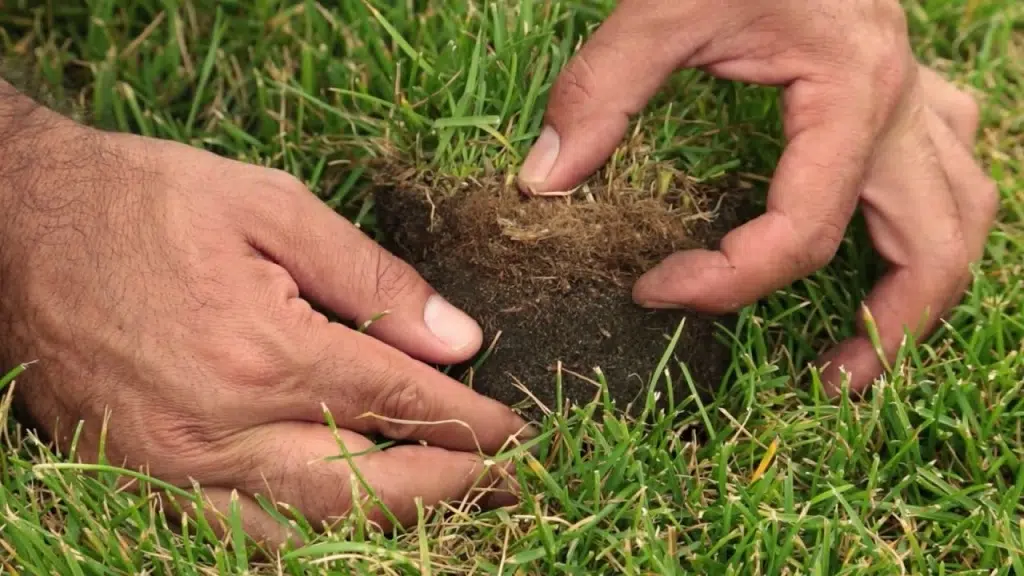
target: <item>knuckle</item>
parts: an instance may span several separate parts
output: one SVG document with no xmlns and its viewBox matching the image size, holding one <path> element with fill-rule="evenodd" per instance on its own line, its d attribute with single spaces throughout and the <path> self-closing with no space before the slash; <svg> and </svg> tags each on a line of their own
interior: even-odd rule
<svg viewBox="0 0 1024 576">
<path fill-rule="evenodd" d="M 210 347 L 210 359 L 214 364 L 219 381 L 234 390 L 247 394 L 260 389 L 296 389 L 304 378 L 304 368 L 310 365 L 303 349 L 280 331 L 269 326 L 263 329 L 255 327 L 242 338 L 232 338 L 222 345 Z"/>
<path fill-rule="evenodd" d="M 970 254 L 962 230 L 958 228 L 943 248 L 936 253 L 941 255 L 936 265 L 937 270 L 942 276 L 953 279 L 960 279 L 969 272 L 971 261 Z"/>
<path fill-rule="evenodd" d="M 875 21 L 873 42 L 856 42 L 854 49 L 868 70 L 872 87 L 883 97 L 883 101 L 891 107 L 895 105 L 904 91 L 912 68 L 917 66 L 911 54 L 905 14 L 899 3 L 893 0 L 880 0 L 875 3 Z"/>
<path fill-rule="evenodd" d="M 375 301 L 387 306 L 415 292 L 418 282 L 418 276 L 410 266 L 378 246 L 373 246 L 370 252 L 370 264 L 367 275 L 370 283 L 370 291 Z"/>
<path fill-rule="evenodd" d="M 232 192 L 234 202 L 241 205 L 240 213 L 251 227 L 262 230 L 268 226 L 285 230 L 301 230 L 307 226 L 308 215 L 303 211 L 301 197 L 310 193 L 304 184 L 294 176 L 282 170 L 264 167 L 261 172 L 254 172 L 246 186 L 237 186 L 242 192 Z"/>
<path fill-rule="evenodd" d="M 869 65 L 871 69 L 871 77 L 875 88 L 880 91 L 889 105 L 894 106 L 905 88 L 909 70 L 912 64 L 902 45 L 890 39 L 882 43 L 883 49 L 872 49 Z"/>
<path fill-rule="evenodd" d="M 551 95 L 552 109 L 570 113 L 592 102 L 595 98 L 596 86 L 596 76 L 588 54 L 582 51 L 572 58 L 563 69 L 552 88 Z"/>
<path fill-rule="evenodd" d="M 274 264 L 271 264 L 264 269 L 258 280 L 253 283 L 257 288 L 258 302 L 266 302 L 279 303 L 286 302 L 299 296 L 298 286 L 293 277 L 283 268 Z"/>
<path fill-rule="evenodd" d="M 397 440 L 405 440 L 414 438 L 419 436 L 423 425 L 417 422 L 430 422 L 430 406 L 424 391 L 419 385 L 404 379 L 393 379 L 387 384 L 381 387 L 375 406 L 379 415 L 384 417 L 377 422 L 380 433 L 389 438 Z"/>
<path fill-rule="evenodd" d="M 291 194 L 305 194 L 310 192 L 303 182 L 293 175 L 283 170 L 275 168 L 267 168 L 267 175 L 266 177 L 269 187 Z"/>
<path fill-rule="evenodd" d="M 884 22 L 894 30 L 905 33 L 907 26 L 906 12 L 901 3 L 897 0 L 875 0 L 875 5 L 882 20 Z"/>
<path fill-rule="evenodd" d="M 145 455 L 135 464 L 148 466 L 153 473 L 176 485 L 187 485 L 189 476 L 205 481 L 215 481 L 219 474 L 225 439 L 231 434 L 227 427 L 200 417 L 187 408 L 175 406 L 171 405 L 144 411 L 128 427 L 118 431 L 117 437 L 131 439 L 131 446 L 122 446 L 117 451 L 126 454 Z"/>
<path fill-rule="evenodd" d="M 243 342 L 239 342 L 234 345 L 219 347 L 215 355 L 218 359 L 218 371 L 223 381 L 235 388 L 248 389 L 255 387 L 263 387 L 266 382 L 273 379 L 272 375 L 280 371 L 279 362 L 268 358 L 255 346 Z"/>
<path fill-rule="evenodd" d="M 828 265 L 835 256 L 842 240 L 843 232 L 838 226 L 828 222 L 821 222 L 815 226 L 812 233 L 799 249 L 799 253 L 795 259 L 802 272 L 809 273 L 816 271 Z"/>
<path fill-rule="evenodd" d="M 266 168 L 262 176 L 257 182 L 255 187 L 260 193 L 259 201 L 268 209 L 272 211 L 272 217 L 285 221 L 289 225 L 300 224 L 294 221 L 302 219 L 296 198 L 310 193 L 307 187 L 299 179 L 287 172 L 276 168 Z"/>
<path fill-rule="evenodd" d="M 304 331 L 310 333 L 321 330 L 330 323 L 330 319 L 322 312 L 314 308 L 312 304 L 307 300 L 303 298 L 289 298 L 280 308 L 280 313 L 284 316 L 283 320 L 286 322 L 286 326 L 293 329 L 293 331 L 300 333 Z"/>
</svg>

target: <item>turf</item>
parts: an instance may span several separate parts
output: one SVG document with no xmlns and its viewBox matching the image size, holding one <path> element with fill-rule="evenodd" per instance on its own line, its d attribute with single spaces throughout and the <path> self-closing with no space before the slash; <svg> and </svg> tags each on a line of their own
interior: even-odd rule
<svg viewBox="0 0 1024 576">
<path fill-rule="evenodd" d="M 153 495 L 167 487 L 140 477 L 141 496 L 113 489 L 116 470 L 100 465 L 92 476 L 63 461 L 0 410 L 0 567 L 13 574 L 235 573 L 482 574 L 616 573 L 809 574 L 855 573 L 1024 574 L 1024 399 L 1024 328 L 1021 254 L 1024 243 L 1024 104 L 1024 10 L 1012 0 L 921 0 L 906 3 L 918 55 L 982 97 L 984 127 L 978 149 L 1004 196 L 1000 216 L 969 292 L 943 328 L 924 342 L 908 343 L 889 372 L 860 403 L 826 401 L 808 363 L 822 348 L 850 333 L 855 309 L 878 270 L 861 225 L 852 227 L 836 259 L 827 269 L 742 311 L 736 328 L 720 335 L 734 351 L 729 376 L 711 403 L 692 397 L 670 399 L 685 410 L 651 414 L 645 425 L 612 416 L 589 417 L 597 405 L 546 421 L 537 459 L 521 456 L 518 472 L 527 494 L 519 508 L 476 515 L 425 515 L 421 523 L 393 539 L 363 530 L 355 517 L 310 544 L 268 561 L 253 559 L 239 530 L 219 541 L 201 520 L 169 525 Z M 372 231 L 375 210 L 357 162 L 395 151 L 421 167 L 455 177 L 514 170 L 539 130 L 546 92 L 558 69 L 613 2 L 386 2 L 382 0 L 211 2 L 184 0 L 94 0 L 81 4 L 5 0 L 0 18 L 5 54 L 32 57 L 35 73 L 49 84 L 70 86 L 55 98 L 73 98 L 101 126 L 183 141 L 232 157 L 285 169 L 302 178 L 333 207 Z M 649 151 L 649 162 L 671 163 L 700 182 L 739 176 L 761 191 L 781 148 L 776 91 L 720 82 L 690 71 L 679 75 L 636 122 L 635 139 Z M 668 355 L 651 358 L 659 387 L 689 375 Z M 628 170 L 637 158 L 620 152 L 611 161 Z"/>
<path fill-rule="evenodd" d="M 451 372 L 485 395 L 514 407 L 528 420 L 543 419 L 544 413 L 590 402 L 602 391 L 617 408 L 636 417 L 646 406 L 653 358 L 660 356 L 680 322 L 686 325 L 673 349 L 675 360 L 686 363 L 698 391 L 706 393 L 717 388 L 729 363 L 730 345 L 714 338 L 718 326 L 730 327 L 735 315 L 710 316 L 677 310 L 643 310 L 632 301 L 631 288 L 637 278 L 660 260 L 683 248 L 713 248 L 728 229 L 741 223 L 737 206 L 745 196 L 734 188 L 698 189 L 681 174 L 674 175 L 659 164 L 651 165 L 647 175 L 632 174 L 633 183 L 625 184 L 610 173 L 599 171 L 571 197 L 525 199 L 513 180 L 498 174 L 447 180 L 430 171 L 419 178 L 394 178 L 411 172 L 386 165 L 372 169 L 374 180 L 383 179 L 387 183 L 373 186 L 377 227 L 383 246 L 409 263 L 449 301 L 474 317 L 481 325 L 488 347 L 486 361 L 468 363 L 467 370 Z M 605 383 L 603 387 L 584 375 L 599 365 Z M 688 383 L 678 379 L 672 393 L 680 398 L 689 394 Z M 558 380 L 558 369 L 573 376 Z"/>
</svg>

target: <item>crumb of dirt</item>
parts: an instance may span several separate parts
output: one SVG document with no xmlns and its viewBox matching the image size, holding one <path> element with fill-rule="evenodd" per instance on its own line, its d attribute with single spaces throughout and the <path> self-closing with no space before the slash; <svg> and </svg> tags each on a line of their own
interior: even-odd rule
<svg viewBox="0 0 1024 576">
<path fill-rule="evenodd" d="M 500 334 L 495 348 L 481 368 L 472 375 L 472 386 L 482 393 L 510 405 L 518 405 L 527 416 L 538 419 L 546 409 L 558 410 L 555 367 L 562 365 L 562 400 L 577 404 L 591 401 L 599 391 L 593 381 L 596 367 L 605 375 L 609 393 L 619 409 L 642 407 L 652 373 L 682 319 L 686 320 L 674 357 L 685 363 L 699 389 L 716 389 L 729 362 L 729 349 L 715 338 L 716 323 L 730 324 L 733 317 L 709 317 L 688 311 L 652 311 L 637 306 L 631 299 L 631 285 L 640 274 L 674 251 L 696 247 L 713 248 L 722 234 L 739 221 L 733 189 L 697 188 L 678 175 L 670 187 L 632 188 L 597 178 L 569 198 L 525 198 L 507 178 L 495 177 L 459 181 L 392 167 L 374 170 L 380 176 L 374 189 L 378 224 L 383 245 L 414 266 L 438 292 L 481 322 L 487 343 Z M 677 401 L 691 393 L 677 371 L 674 380 L 681 388 L 673 392 Z"/>
</svg>

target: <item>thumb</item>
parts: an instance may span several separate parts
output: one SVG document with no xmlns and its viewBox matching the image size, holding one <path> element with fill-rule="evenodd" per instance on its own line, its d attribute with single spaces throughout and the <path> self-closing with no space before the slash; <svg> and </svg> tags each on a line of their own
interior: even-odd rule
<svg viewBox="0 0 1024 576">
<path fill-rule="evenodd" d="M 689 21 L 682 12 L 689 3 L 634 0 L 621 3 L 561 71 L 550 92 L 543 128 L 522 166 L 518 179 L 521 190 L 529 195 L 568 190 L 578 185 L 606 161 L 624 136 L 630 116 L 640 112 L 665 80 L 699 45 L 697 27 L 680 27 L 677 23 Z"/>
<path fill-rule="evenodd" d="M 269 176 L 260 187 L 259 207 L 246 215 L 248 221 L 243 224 L 251 245 L 288 271 L 297 285 L 302 296 L 328 308 L 341 317 L 360 325 L 369 324 L 366 333 L 423 361 L 446 364 L 463 362 L 478 351 L 482 341 L 482 330 L 473 319 L 446 301 L 408 264 L 387 251 L 321 201 L 300 182 L 284 172 L 268 169 Z"/>
</svg>

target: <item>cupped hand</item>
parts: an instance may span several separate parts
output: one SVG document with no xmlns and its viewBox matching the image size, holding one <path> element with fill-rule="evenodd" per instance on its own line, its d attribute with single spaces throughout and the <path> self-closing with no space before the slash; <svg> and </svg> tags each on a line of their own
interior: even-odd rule
<svg viewBox="0 0 1024 576">
<path fill-rule="evenodd" d="M 110 463 L 146 470 L 155 477 L 189 490 L 198 481 L 213 508 L 226 515 L 232 491 L 239 493 L 246 530 L 271 545 L 290 537 L 255 501 L 256 494 L 296 507 L 315 527 L 352 511 L 357 504 L 385 528 L 394 525 L 380 503 L 403 525 L 417 520 L 416 498 L 426 506 L 471 497 L 488 506 L 516 500 L 506 486 L 496 486 L 508 472 L 485 459 L 525 431 L 523 421 L 503 405 L 479 395 L 423 362 L 452 363 L 467 359 L 479 349 L 482 335 L 477 323 L 439 297 L 407 264 L 387 253 L 284 172 L 233 161 L 182 144 L 93 130 L 35 108 L 20 126 L 8 125 L 0 173 L 2 294 L 0 310 L 3 362 L 36 361 L 18 383 L 19 398 L 38 425 L 51 433 L 65 449 L 78 421 L 85 423 L 77 450 L 82 459 L 95 459 L 105 415 L 110 415 L 105 448 Z M 330 321 L 311 307 L 312 301 L 359 325 L 373 319 L 365 333 Z M 371 434 L 411 443 L 372 451 Z M 338 443 L 344 446 L 362 479 L 357 481 Z M 324 406 L 337 423 L 337 436 L 325 423 Z M 365 501 L 365 480 L 380 501 Z"/>
<path fill-rule="evenodd" d="M 970 264 L 980 258 L 998 208 L 998 191 L 972 156 L 979 111 L 973 99 L 915 61 L 909 45 L 904 13 L 896 0 L 786 0 L 781 2 L 626 0 L 618 7 L 562 70 L 551 92 L 543 130 L 518 175 L 523 192 L 537 194 L 571 189 L 599 167 L 622 141 L 630 116 L 641 111 L 670 74 L 682 68 L 696 68 L 725 79 L 783 87 L 783 123 L 787 143 L 769 188 L 766 213 L 728 233 L 717 250 L 695 250 L 676 253 L 637 280 L 633 299 L 647 307 L 687 307 L 712 312 L 731 312 L 818 270 L 832 260 L 857 205 L 861 206 L 874 245 L 889 267 L 863 303 L 872 314 L 886 358 L 891 361 L 907 332 L 919 337 L 929 333 L 962 296 L 970 278 Z M 845 374 L 853 391 L 862 391 L 883 369 L 861 315 L 858 334 L 834 347 L 820 359 L 828 392 L 835 394 Z"/>
</svg>

